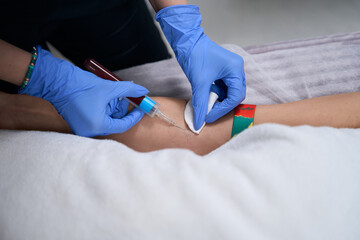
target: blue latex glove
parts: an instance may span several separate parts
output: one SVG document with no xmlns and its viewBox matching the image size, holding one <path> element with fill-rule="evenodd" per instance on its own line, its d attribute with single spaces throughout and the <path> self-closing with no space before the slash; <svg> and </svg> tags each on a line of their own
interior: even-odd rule
<svg viewBox="0 0 360 240">
<path fill-rule="evenodd" d="M 50 52 L 44 50 L 37 46 L 38 52 L 38 56 L 33 73 L 26 88 L 19 91 L 19 93 L 39 97 L 49 101 L 69 125 L 72 131 L 77 135 L 90 137 L 94 136 L 125 132 L 138 122 L 144 115 L 143 111 L 136 108 L 127 115 L 128 102 L 125 99 L 119 100 L 119 98 L 126 97 L 138 97 L 147 94 L 148 90 L 131 82 L 115 82 L 102 79 L 89 72 L 83 70 L 64 60 L 53 57 Z"/>
<path fill-rule="evenodd" d="M 193 5 L 175 5 L 163 9 L 158 12 L 155 18 L 160 24 L 165 35 L 176 55 L 178 61 L 189 80 L 192 87 L 193 100 L 192 101 L 194 112 L 194 126 L 197 131 L 201 127 L 205 120 L 210 123 L 221 117 L 236 107 L 245 98 L 246 86 L 244 70 L 244 63 L 242 57 L 227 50 L 212 42 L 204 32 L 201 26 L 201 16 L 198 7 Z M 210 88 L 213 82 L 221 79 L 227 87 L 222 89 L 226 92 L 226 98 L 221 102 L 216 104 L 206 117 Z"/>
</svg>

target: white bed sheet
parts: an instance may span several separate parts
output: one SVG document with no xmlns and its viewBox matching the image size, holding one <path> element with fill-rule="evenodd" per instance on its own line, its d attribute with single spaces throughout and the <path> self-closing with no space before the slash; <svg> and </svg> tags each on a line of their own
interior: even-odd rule
<svg viewBox="0 0 360 240">
<path fill-rule="evenodd" d="M 96 140 L 65 134 L 25 131 L 21 132 L 1 131 L 0 146 L 2 157 L 0 164 L 0 238 L 5 239 L 213 239 L 360 239 L 360 148 L 360 132 L 348 129 L 316 128 L 305 126 L 293 128 L 279 125 L 266 124 L 250 129 L 204 158 L 185 150 L 174 149 L 149 153 L 138 153 L 117 142 Z"/>
<path fill-rule="evenodd" d="M 360 130 L 323 127 L 316 128 L 307 126 L 289 127 L 273 124 L 264 124 L 249 129 L 203 158 L 187 150 L 170 149 L 148 153 L 139 153 L 115 141 L 90 139 L 66 134 L 32 131 L 0 131 L 0 239 L 238 239 L 360 239 Z M 235 45 L 226 47 L 244 53 L 248 83 L 247 101 L 259 104 L 274 102 L 284 102 L 323 94 L 326 89 L 337 93 L 360 91 L 358 62 L 360 33 L 353 33 L 307 40 L 274 44 L 243 50 Z M 133 80 L 140 82 L 147 76 L 147 86 L 157 95 L 167 91 L 158 87 L 177 81 L 171 90 L 180 97 L 188 96 L 189 88 L 179 69 L 172 59 L 123 71 L 118 73 L 127 79 L 133 74 Z M 332 74 L 327 71 L 317 71 L 320 66 L 307 65 L 306 60 L 322 54 L 331 60 L 332 55 L 325 52 L 336 47 L 349 63 L 336 67 Z M 287 58 L 294 51 L 303 54 L 302 58 Z M 326 80 L 335 78 L 339 80 L 328 88 Z M 161 69 L 175 69 L 172 74 Z M 306 89 L 306 94 L 295 90 Z M 340 84 L 343 78 L 346 84 Z"/>
</svg>

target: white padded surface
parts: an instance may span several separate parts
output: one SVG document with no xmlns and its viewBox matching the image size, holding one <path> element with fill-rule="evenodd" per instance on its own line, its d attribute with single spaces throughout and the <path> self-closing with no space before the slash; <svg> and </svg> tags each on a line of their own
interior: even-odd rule
<svg viewBox="0 0 360 240">
<path fill-rule="evenodd" d="M 0 131 L 0 151 L 2 155 L 0 163 L 0 238 L 5 240 L 12 239 L 157 239 L 272 239 L 276 240 L 299 239 L 359 239 L 360 235 L 360 174 L 360 132 L 348 129 L 314 128 L 305 126 L 292 128 L 286 126 L 266 124 L 252 127 L 206 157 L 200 157 L 187 150 L 171 149 L 144 154 L 136 152 L 117 142 L 96 140 L 58 133 Z"/>
<path fill-rule="evenodd" d="M 138 153 L 119 143 L 108 140 L 97 140 L 66 134 L 31 131 L 0 131 L 0 239 L 158 239 L 328 239 L 360 239 L 360 130 L 302 126 L 293 128 L 270 123 L 250 128 L 207 156 L 200 157 L 187 150 L 169 149 L 148 153 Z M 244 55 L 248 88 L 246 103 L 261 104 L 286 102 L 304 98 L 336 93 L 359 91 L 360 33 L 273 44 L 249 48 L 245 51 L 234 45 L 226 47 Z M 129 69 L 118 73 L 125 79 L 141 83 L 148 87 L 154 95 L 173 95 L 190 98 L 190 87 L 175 60 L 170 60 Z"/>
</svg>

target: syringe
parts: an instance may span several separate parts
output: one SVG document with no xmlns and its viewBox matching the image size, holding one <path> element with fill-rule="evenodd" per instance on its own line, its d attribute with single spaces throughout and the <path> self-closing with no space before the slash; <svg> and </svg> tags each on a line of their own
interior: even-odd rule
<svg viewBox="0 0 360 240">
<path fill-rule="evenodd" d="M 139 97 L 135 98 L 131 97 L 127 97 L 125 98 L 129 103 L 145 112 L 148 116 L 152 117 L 157 116 L 162 119 L 163 119 L 172 125 L 177 127 L 187 132 L 187 130 L 178 125 L 172 120 L 168 117 L 159 109 L 160 105 L 148 96 L 146 95 Z M 99 77 L 105 79 L 115 81 L 123 81 L 121 79 L 103 66 L 93 59 L 87 58 L 84 63 L 85 68 Z"/>
</svg>

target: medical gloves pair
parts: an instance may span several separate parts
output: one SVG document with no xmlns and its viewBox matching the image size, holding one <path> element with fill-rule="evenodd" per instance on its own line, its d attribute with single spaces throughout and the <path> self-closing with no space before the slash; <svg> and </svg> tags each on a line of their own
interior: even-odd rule
<svg viewBox="0 0 360 240">
<path fill-rule="evenodd" d="M 100 135 L 125 132 L 138 122 L 145 115 L 141 110 L 135 109 L 127 114 L 128 102 L 118 98 L 129 97 L 138 97 L 147 94 L 149 90 L 130 82 L 115 82 L 102 79 L 88 72 L 84 71 L 68 62 L 54 57 L 47 51 L 37 45 L 38 55 L 35 67 L 27 87 L 18 92 L 45 99 L 50 102 L 69 125 L 72 131 L 77 135 L 90 137 Z M 161 9 L 156 16 L 156 20 L 160 22 L 163 31 L 174 51 L 180 65 L 191 83 L 193 96 L 192 101 L 194 112 L 194 124 L 196 130 L 200 128 L 204 122 L 213 122 L 233 109 L 245 98 L 246 89 L 243 59 L 239 56 L 217 45 L 208 38 L 201 27 L 201 16 L 198 7 L 193 5 L 177 5 Z M 219 87 L 222 93 L 217 94 L 225 96 L 223 101 L 216 104 L 206 117 L 209 94 L 213 81 Z"/>
<path fill-rule="evenodd" d="M 128 97 L 137 97 L 142 96 L 148 93 L 147 89 L 131 82 L 115 82 L 102 79 L 89 72 L 83 70 L 66 61 L 53 57 L 50 52 L 42 49 L 41 46 L 37 46 L 38 56 L 33 73 L 26 88 L 18 92 L 22 94 L 26 94 L 42 98 L 50 102 L 69 125 L 72 131 L 77 135 L 90 137 L 100 135 L 106 135 L 114 133 L 121 133 L 126 131 L 134 125 L 143 117 L 144 113 L 137 108 L 128 113 L 128 103 L 125 99 L 119 100 L 119 98 Z"/>
<path fill-rule="evenodd" d="M 175 5 L 163 9 L 158 12 L 155 18 L 159 22 L 166 37 L 175 53 L 177 59 L 184 72 L 191 83 L 193 96 L 192 101 L 194 112 L 194 126 L 197 131 L 205 121 L 209 123 L 213 122 L 233 109 L 245 98 L 246 88 L 244 69 L 244 63 L 242 57 L 223 48 L 210 40 L 208 36 L 204 34 L 204 30 L 200 25 L 202 20 L 198 7 L 193 5 Z M 216 103 L 211 111 L 207 115 L 208 100 L 211 86 L 213 82 L 219 86 L 227 97 L 221 102 Z M 224 84 L 218 84 L 220 79 Z"/>
</svg>

